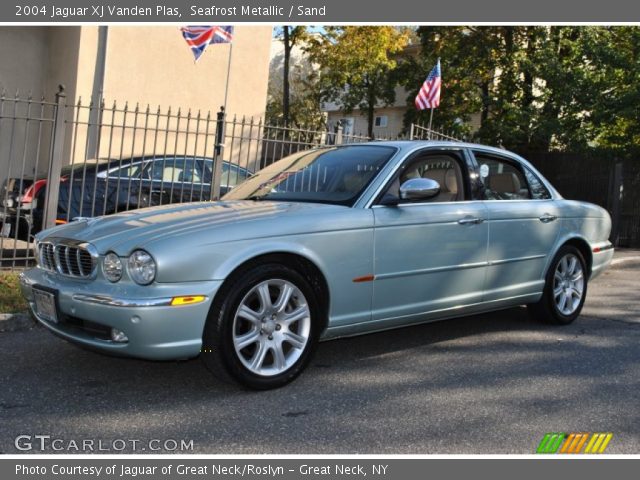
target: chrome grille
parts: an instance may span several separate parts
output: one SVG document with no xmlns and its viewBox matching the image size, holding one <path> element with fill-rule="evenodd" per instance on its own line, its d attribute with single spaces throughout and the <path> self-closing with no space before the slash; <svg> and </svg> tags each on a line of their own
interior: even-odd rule
<svg viewBox="0 0 640 480">
<path fill-rule="evenodd" d="M 49 243 L 42 243 L 40 246 L 41 266 L 48 270 L 56 270 L 55 263 L 54 252 L 54 248 L 53 244 Z"/>
<path fill-rule="evenodd" d="M 40 258 L 40 265 L 43 269 L 56 272 L 69 277 L 88 279 L 93 277 L 97 262 L 97 255 L 93 246 L 87 243 L 63 239 L 53 239 L 44 241 L 39 244 Z"/>
</svg>

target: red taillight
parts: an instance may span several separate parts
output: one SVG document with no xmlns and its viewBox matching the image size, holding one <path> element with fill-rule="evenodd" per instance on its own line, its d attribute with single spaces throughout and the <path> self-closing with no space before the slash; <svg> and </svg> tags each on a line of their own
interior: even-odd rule
<svg viewBox="0 0 640 480">
<path fill-rule="evenodd" d="M 31 203 L 41 188 L 46 185 L 46 179 L 42 179 L 35 182 L 30 186 L 26 189 L 21 199 L 21 203 Z"/>
</svg>

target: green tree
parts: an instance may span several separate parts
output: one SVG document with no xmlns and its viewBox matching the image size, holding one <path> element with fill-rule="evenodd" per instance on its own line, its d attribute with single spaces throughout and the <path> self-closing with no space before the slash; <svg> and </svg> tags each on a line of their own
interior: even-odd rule
<svg viewBox="0 0 640 480">
<path fill-rule="evenodd" d="M 311 61 L 320 67 L 320 88 L 322 101 L 336 102 L 344 112 L 350 113 L 357 108 L 366 114 L 368 125 L 368 135 L 373 138 L 374 115 L 376 107 L 391 104 L 395 99 L 395 87 L 397 78 L 392 74 L 397 65 L 396 56 L 407 44 L 410 34 L 405 30 L 389 26 L 347 26 L 343 27 L 326 27 L 324 33 L 311 38 L 307 49 Z"/>
<path fill-rule="evenodd" d="M 324 127 L 324 117 L 322 112 L 320 95 L 317 83 L 318 79 L 314 67 L 302 53 L 302 49 L 308 39 L 308 33 L 305 27 L 293 27 L 285 26 L 275 32 L 283 43 L 283 51 L 271 60 L 268 90 L 268 98 L 266 116 L 267 123 L 272 124 L 276 123 L 299 128 L 320 129 Z M 293 55 L 294 47 L 298 47 L 298 55 Z"/>
<path fill-rule="evenodd" d="M 398 70 L 398 75 L 408 92 L 407 101 L 408 109 L 405 116 L 405 124 L 427 122 L 431 112 L 415 110 L 414 100 L 427 75 L 439 58 L 441 59 L 442 77 L 442 85 L 441 102 L 434 115 L 434 125 L 452 132 L 458 136 L 469 136 L 471 128 L 469 122 L 473 114 L 480 114 L 482 121 L 488 119 L 491 102 L 491 88 L 494 82 L 497 58 L 496 49 L 498 41 L 496 35 L 485 27 L 468 27 L 458 26 L 444 27 L 418 27 L 418 33 L 422 47 L 419 55 L 404 59 Z"/>
<path fill-rule="evenodd" d="M 404 62 L 399 71 L 408 90 L 406 123 L 425 120 L 429 112 L 417 112 L 413 106 L 413 98 L 436 59 L 441 56 L 443 79 L 441 104 L 435 115 L 435 124 L 463 135 L 469 132 L 468 120 L 479 113 L 479 127 L 474 135 L 477 140 L 520 151 L 581 150 L 596 147 L 627 150 L 640 139 L 640 29 L 636 27 L 566 26 L 502 26 L 488 27 L 457 26 L 453 27 L 420 27 L 418 31 L 423 53 Z"/>
</svg>

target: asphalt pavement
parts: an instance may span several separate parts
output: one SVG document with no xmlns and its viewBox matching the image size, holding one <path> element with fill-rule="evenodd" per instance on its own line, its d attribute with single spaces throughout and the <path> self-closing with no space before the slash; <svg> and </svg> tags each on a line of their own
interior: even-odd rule
<svg viewBox="0 0 640 480">
<path fill-rule="evenodd" d="M 0 333 L 0 451 L 4 453 L 30 453 L 16 450 L 15 439 L 20 435 L 30 435 L 34 448 L 39 446 L 34 435 L 50 435 L 66 453 L 75 453 L 73 443 L 91 439 L 114 452 L 126 442 L 125 452 L 148 453 L 151 440 L 193 441 L 193 449 L 177 453 L 274 454 L 318 453 L 331 454 L 533 453 L 546 432 L 613 432 L 607 453 L 640 453 L 640 262 L 619 263 L 591 284 L 583 314 L 573 325 L 562 327 L 544 325 L 530 319 L 524 307 L 321 344 L 311 366 L 294 383 L 276 391 L 253 392 L 217 382 L 197 359 L 184 362 L 153 362 L 109 357 L 79 349 L 38 328 L 26 331 Z"/>
</svg>

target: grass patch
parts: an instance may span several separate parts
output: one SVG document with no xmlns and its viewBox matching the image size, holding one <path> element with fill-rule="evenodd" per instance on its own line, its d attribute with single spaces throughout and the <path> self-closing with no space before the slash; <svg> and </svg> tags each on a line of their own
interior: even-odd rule
<svg viewBox="0 0 640 480">
<path fill-rule="evenodd" d="M 21 293 L 19 283 L 19 273 L 9 272 L 0 272 L 0 313 L 10 313 L 27 312 L 27 304 Z"/>
</svg>

